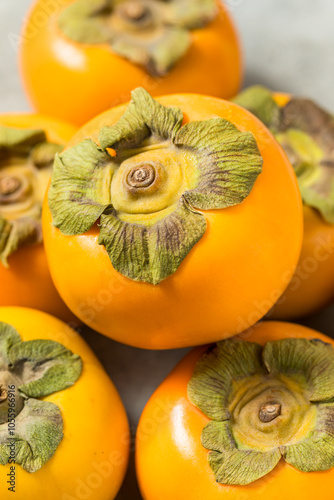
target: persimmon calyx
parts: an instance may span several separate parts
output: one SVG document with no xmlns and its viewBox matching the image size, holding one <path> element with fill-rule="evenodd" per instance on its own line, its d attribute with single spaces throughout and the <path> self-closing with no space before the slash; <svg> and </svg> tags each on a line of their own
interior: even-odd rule
<svg viewBox="0 0 334 500">
<path fill-rule="evenodd" d="M 143 67 L 154 76 L 162 76 L 168 73 L 173 67 L 187 52 L 191 44 L 191 30 L 203 27 L 215 19 L 217 12 L 217 3 L 213 0 L 123 0 L 119 1 L 109 0 L 78 0 L 63 10 L 59 17 L 59 26 L 64 35 L 76 42 L 87 44 L 109 44 L 113 52 Z"/>
<path fill-rule="evenodd" d="M 276 103 L 271 92 L 263 87 L 256 86 L 248 89 L 241 93 L 234 101 L 250 111 L 263 121 L 273 133 L 287 154 L 291 163 L 294 167 L 303 201 L 307 205 L 318 210 L 324 219 L 334 225 L 334 119 L 332 115 L 310 100 L 293 97 L 285 106 L 281 107 Z"/>
<path fill-rule="evenodd" d="M 20 247 L 26 244 L 32 244 L 42 241 L 41 220 L 41 212 L 43 199 L 51 173 L 54 155 L 63 148 L 59 145 L 47 142 L 45 133 L 40 130 L 24 130 L 7 127 L 0 127 L 0 260 L 4 266 L 8 266 L 8 257 Z"/>
<path fill-rule="evenodd" d="M 206 218 L 199 210 L 221 209 L 241 203 L 249 194 L 262 168 L 262 158 L 253 135 L 247 132 L 242 133 L 230 122 L 221 118 L 189 123 L 182 126 L 183 115 L 180 109 L 165 107 L 152 98 L 144 89 L 137 89 L 132 94 L 132 100 L 124 114 L 115 125 L 102 128 L 99 134 L 99 145 L 89 138 L 56 156 L 49 194 L 49 202 L 54 224 L 64 235 L 77 235 L 88 231 L 100 217 L 100 230 L 99 243 L 105 246 L 112 264 L 117 271 L 133 280 L 156 284 L 173 274 L 206 230 Z M 111 149 L 115 152 L 112 156 L 108 153 Z"/>
<path fill-rule="evenodd" d="M 28 472 L 36 472 L 52 457 L 63 438 L 63 421 L 60 409 L 55 404 L 37 399 L 65 389 L 73 385 L 80 376 L 82 369 L 82 359 L 57 342 L 46 340 L 35 340 L 22 342 L 19 334 L 11 325 L 0 322 L 0 464 L 6 465 L 10 459 L 21 466 Z"/>
<path fill-rule="evenodd" d="M 202 445 L 209 450 L 208 460 L 218 483 L 241 485 L 249 484 L 269 473 L 283 457 L 287 463 L 304 472 L 328 470 L 334 466 L 334 350 L 332 346 L 318 340 L 294 339 L 284 339 L 270 342 L 263 347 L 259 344 L 234 340 L 227 340 L 217 343 L 203 354 L 197 363 L 194 373 L 188 385 L 188 396 L 191 402 L 212 420 L 204 427 L 202 434 Z"/>
</svg>

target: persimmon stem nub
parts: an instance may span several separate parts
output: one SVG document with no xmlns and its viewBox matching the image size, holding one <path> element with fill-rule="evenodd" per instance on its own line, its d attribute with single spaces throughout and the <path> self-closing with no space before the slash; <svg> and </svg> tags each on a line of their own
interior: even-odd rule
<svg viewBox="0 0 334 500">
<path fill-rule="evenodd" d="M 13 194 L 21 187 L 21 180 L 14 176 L 5 176 L 0 179 L 0 195 L 4 195 L 5 196 Z"/>
<path fill-rule="evenodd" d="M 278 403 L 269 402 L 261 406 L 259 413 L 259 418 L 261 422 L 266 423 L 270 422 L 275 419 L 280 415 L 281 415 L 281 405 Z"/>
<path fill-rule="evenodd" d="M 127 177 L 127 184 L 132 188 L 145 188 L 150 186 L 154 183 L 156 176 L 155 170 L 152 165 L 148 164 L 144 164 L 137 167 L 133 168 L 130 172 Z"/>
</svg>

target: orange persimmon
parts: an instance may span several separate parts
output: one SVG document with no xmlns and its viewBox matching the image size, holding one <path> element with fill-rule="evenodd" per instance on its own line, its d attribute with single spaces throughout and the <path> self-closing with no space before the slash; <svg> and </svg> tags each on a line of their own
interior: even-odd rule
<svg viewBox="0 0 334 500">
<path fill-rule="evenodd" d="M 38 498 L 67 500 L 88 497 L 92 500 L 112 500 L 116 497 L 124 478 L 127 467 L 129 454 L 129 428 L 126 413 L 118 392 L 99 361 L 84 340 L 68 325 L 48 314 L 28 308 L 12 307 L 0 307 L 0 357 L 1 361 L 0 382 L 0 495 L 2 500 L 8 500 L 14 496 L 18 500 L 34 500 Z"/>
<path fill-rule="evenodd" d="M 269 317 L 277 319 L 289 319 L 314 313 L 326 306 L 334 299 L 334 225 L 333 166 L 332 152 L 334 147 L 334 120 L 330 113 L 322 109 L 310 100 L 280 93 L 274 93 L 262 87 L 256 86 L 247 89 L 236 98 L 235 102 L 247 108 L 262 120 L 274 134 L 286 152 L 296 172 L 303 200 L 304 232 L 302 250 L 296 272 L 286 290 L 271 312 Z"/>
<path fill-rule="evenodd" d="M 54 148 L 59 150 L 72 136 L 76 129 L 71 125 L 43 115 L 22 114 L 0 115 L 1 142 L 0 147 L 0 218 L 1 222 L 8 218 L 9 223 L 13 223 L 13 233 L 20 216 L 33 215 L 34 223 L 38 228 L 38 205 L 34 209 L 33 200 L 34 193 L 38 193 L 38 199 L 41 204 L 50 174 L 52 165 L 46 155 L 52 154 Z M 1 284 L 0 301 L 0 306 L 24 306 L 39 309 L 52 314 L 67 321 L 74 320 L 73 316 L 60 298 L 51 279 L 43 246 L 40 240 L 41 229 L 36 229 L 36 238 L 33 233 L 26 243 L 22 238 L 18 249 L 11 248 L 9 255 L 7 223 L 2 223 L 0 234 L 0 254 L 2 262 L 0 262 L 0 280 Z M 26 166 L 25 162 L 30 160 L 33 149 L 41 157 L 37 166 Z M 13 198 L 9 199 L 15 192 L 10 188 L 18 187 L 18 195 L 21 188 L 22 193 L 17 212 L 13 208 L 16 202 Z M 50 153 L 41 149 L 46 139 L 51 145 Z M 36 182 L 35 175 L 43 175 L 40 184 Z M 14 134 L 12 145 L 7 147 L 5 143 L 9 144 L 9 138 Z M 9 182 L 17 182 L 17 186 L 11 186 Z M 36 214 L 31 212 L 36 209 Z"/>
<path fill-rule="evenodd" d="M 332 500 L 332 486 L 334 478 L 333 439 L 332 427 L 333 403 L 326 404 L 325 388 L 333 395 L 333 384 L 325 385 L 325 380 L 333 380 L 334 341 L 316 331 L 294 324 L 275 322 L 262 322 L 241 335 L 239 339 L 228 339 L 208 348 L 197 348 L 191 351 L 174 369 L 152 395 L 141 416 L 136 436 L 136 469 L 143 500 L 184 500 L 241 500 L 279 500 L 283 498 L 299 500 L 313 500 L 320 491 L 322 500 Z M 308 401 L 314 390 L 318 391 L 316 402 Z M 312 435 L 307 431 L 315 426 L 320 429 Z M 320 374 L 319 362 L 324 369 Z M 305 356 L 306 349 L 311 356 Z M 316 414 L 320 420 L 313 420 Z"/>
<path fill-rule="evenodd" d="M 174 0 L 170 2 L 139 0 L 124 0 L 113 5 L 109 0 L 64 0 L 52 3 L 47 0 L 35 0 L 23 29 L 20 47 L 21 71 L 25 87 L 32 104 L 38 111 L 82 125 L 101 112 L 129 100 L 131 89 L 140 86 L 145 88 L 153 95 L 171 94 L 178 92 L 187 92 L 212 95 L 217 97 L 230 98 L 238 91 L 241 79 L 241 57 L 238 39 L 229 14 L 221 2 L 214 0 L 203 2 L 199 0 Z"/>
<path fill-rule="evenodd" d="M 58 291 L 69 308 L 90 327 L 118 341 L 143 348 L 162 349 L 202 344 L 236 334 L 258 321 L 278 299 L 292 275 L 299 257 L 302 234 L 302 207 L 296 180 L 288 160 L 268 130 L 248 112 L 231 103 L 210 97 L 195 95 L 164 96 L 154 101 L 144 89 L 133 91 L 131 105 L 117 107 L 98 117 L 78 132 L 55 162 L 53 179 L 43 211 L 44 239 L 51 273 Z"/>
</svg>

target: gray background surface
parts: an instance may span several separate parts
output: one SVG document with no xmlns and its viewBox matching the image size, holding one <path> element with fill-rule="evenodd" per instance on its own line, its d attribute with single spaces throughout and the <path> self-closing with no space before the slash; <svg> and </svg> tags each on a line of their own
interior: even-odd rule
<svg viewBox="0 0 334 500">
<path fill-rule="evenodd" d="M 313 98 L 334 112 L 333 78 L 334 74 L 334 2 L 330 0 L 250 0 L 229 0 L 226 1 L 239 29 L 243 46 L 245 61 L 245 85 L 257 83 L 262 83 L 276 90 L 285 91 Z M 140 350 L 118 344 L 88 329 L 83 329 L 82 334 L 94 349 L 120 392 L 128 413 L 132 432 L 134 433 L 139 416 L 147 400 L 154 390 L 187 350 L 156 352 Z M 30 111 L 29 105 L 23 93 L 17 67 L 16 53 L 13 44 L 20 32 L 20 27 L 32 0 L 0 0 L 0 113 L 15 111 Z M 299 322 L 306 324 L 334 337 L 334 308 L 329 308 L 320 314 Z M 137 500 L 141 498 L 136 485 L 134 467 L 132 458 L 127 478 L 117 499 L 122 500 Z"/>
</svg>

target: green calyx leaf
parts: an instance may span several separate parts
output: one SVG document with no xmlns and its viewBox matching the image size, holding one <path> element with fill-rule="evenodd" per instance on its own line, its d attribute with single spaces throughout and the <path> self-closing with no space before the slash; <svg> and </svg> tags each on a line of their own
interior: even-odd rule
<svg viewBox="0 0 334 500">
<path fill-rule="evenodd" d="M 267 89 L 260 87 L 251 87 L 239 95 L 233 101 L 249 110 L 268 126 L 284 149 L 294 167 L 302 197 L 305 204 L 318 210 L 328 223 L 334 224 L 334 119 L 332 115 L 310 100 L 299 98 L 291 98 L 287 104 L 281 108 L 276 104 L 272 93 Z"/>
<path fill-rule="evenodd" d="M 49 167 L 47 166 L 52 166 L 56 155 L 62 151 L 63 146 L 58 144 L 47 142 L 41 142 L 35 146 L 31 152 L 31 159 L 33 164 L 39 169 Z"/>
<path fill-rule="evenodd" d="M 59 145 L 47 142 L 45 132 L 41 130 L 18 129 L 1 126 L 0 131 L 0 262 L 8 268 L 8 257 L 21 247 L 28 244 L 34 244 L 42 242 L 41 216 L 43 199 L 51 171 L 55 154 L 63 148 Z"/>
<path fill-rule="evenodd" d="M 209 451 L 208 460 L 218 483 L 240 485 L 249 484 L 269 473 L 282 458 L 299 470 L 306 472 L 326 470 L 334 466 L 334 383 L 334 347 L 318 340 L 296 339 L 284 339 L 267 343 L 264 348 L 258 344 L 232 340 L 219 342 L 205 352 L 198 361 L 193 375 L 188 384 L 188 396 L 191 402 L 211 420 L 203 429 L 202 444 Z"/>
<path fill-rule="evenodd" d="M 215 19 L 218 11 L 215 0 L 172 0 L 168 2 L 156 0 L 125 0 L 118 2 L 110 0 L 78 0 L 63 10 L 58 19 L 59 26 L 64 35 L 70 39 L 79 43 L 90 44 L 108 44 L 113 52 L 144 68 L 154 76 L 162 76 L 168 73 L 173 67 L 187 52 L 191 44 L 191 34 L 190 30 L 203 27 Z"/>
<path fill-rule="evenodd" d="M 235 103 L 251 112 L 257 117 L 268 127 L 272 129 L 279 123 L 281 113 L 280 108 L 274 99 L 271 91 L 261 86 L 252 86 L 240 93 L 237 97 L 232 100 Z"/>
<path fill-rule="evenodd" d="M 110 0 L 81 0 L 73 3 L 66 7 L 59 17 L 58 23 L 60 28 L 64 35 L 73 40 L 80 43 L 95 44 L 107 43 L 111 40 L 112 36 L 104 22 L 103 22 L 105 15 L 111 13 L 112 3 Z"/>
<path fill-rule="evenodd" d="M 191 402 L 202 411 L 205 415 L 211 419 L 219 421 L 228 420 L 231 416 L 228 407 L 230 395 L 232 389 L 233 381 L 258 373 L 265 373 L 261 363 L 261 353 L 262 349 L 260 345 L 255 343 L 235 341 L 217 343 L 202 356 L 197 364 L 193 375 L 188 385 L 188 396 Z"/>
<path fill-rule="evenodd" d="M 186 2 L 182 1 L 176 1 L 170 2 L 169 8 L 166 13 L 171 18 L 169 22 L 189 29 L 196 29 L 204 27 L 209 23 L 216 18 L 218 12 L 217 5 L 213 0 L 191 0 Z"/>
<path fill-rule="evenodd" d="M 200 122 L 192 122 L 183 126 L 179 131 L 175 139 L 175 144 L 186 149 L 189 148 L 196 151 L 199 164 L 199 182 L 195 189 L 186 192 L 185 196 L 189 203 L 199 209 L 207 210 L 212 209 L 220 209 L 239 204 L 249 195 L 258 176 L 261 172 L 263 161 L 258 149 L 254 136 L 250 133 L 241 133 L 230 121 L 220 118 Z"/>
<path fill-rule="evenodd" d="M 73 385 L 80 376 L 82 369 L 82 362 L 80 357 L 74 354 L 66 348 L 57 342 L 49 340 L 35 340 L 22 342 L 18 333 L 12 326 L 5 323 L 0 323 L 0 353 L 1 371 L 8 371 L 14 374 L 20 381 L 19 391 L 26 397 L 44 397 L 58 391 L 63 390 Z"/>
<path fill-rule="evenodd" d="M 90 229 L 110 203 L 110 185 L 112 177 L 112 168 L 109 155 L 103 151 L 91 140 L 87 139 L 63 153 L 55 157 L 52 180 L 48 195 L 49 204 L 52 212 L 54 226 L 60 228 L 64 234 L 69 235 L 82 234 Z"/>
<path fill-rule="evenodd" d="M 33 147 L 37 146 L 37 145 L 46 141 L 46 136 L 44 130 L 22 129 L 17 129 L 9 127 L 0 126 L 0 156 L 2 157 L 6 154 L 14 154 L 18 156 L 25 156 L 29 154 Z"/>
<path fill-rule="evenodd" d="M 324 471 L 334 467 L 334 403 L 326 403 L 319 406 L 318 418 L 315 427 L 306 439 L 299 443 L 282 448 L 283 456 L 285 460 L 299 470 L 305 472 Z"/>
<path fill-rule="evenodd" d="M 8 261 L 8 257 L 22 246 L 29 244 L 35 244 L 42 241 L 42 232 L 40 220 L 41 218 L 41 208 L 36 210 L 35 216 L 25 217 L 9 222 L 5 219 L 0 218 L 0 261 L 5 267 L 9 267 Z"/>
<path fill-rule="evenodd" d="M 0 463 L 4 465 L 15 455 L 15 462 L 19 464 L 29 472 L 34 472 L 41 468 L 54 454 L 63 437 L 63 422 L 60 410 L 54 403 L 39 401 L 33 398 L 43 397 L 72 386 L 80 376 L 82 369 L 82 359 L 57 342 L 46 340 L 35 340 L 22 342 L 18 333 L 12 326 L 5 323 L 0 323 L 0 396 L 0 451 Z M 15 430 L 8 440 L 8 402 L 15 398 L 14 412 L 15 416 Z"/>
<path fill-rule="evenodd" d="M 4 371 L 7 366 L 10 362 L 9 357 L 9 352 L 12 347 L 17 343 L 21 342 L 21 338 L 15 328 L 8 324 L 0 322 L 0 371 Z"/>
<path fill-rule="evenodd" d="M 185 56 L 188 51 L 191 44 L 191 36 L 189 32 L 183 28 L 166 26 L 161 32 L 159 37 L 155 37 L 148 46 L 146 39 L 136 45 L 136 37 L 133 36 L 124 38 L 115 38 L 111 45 L 112 50 L 118 55 L 136 64 L 145 68 L 152 76 L 159 77 L 165 76 L 171 71 L 175 64 Z"/>
<path fill-rule="evenodd" d="M 334 224 L 334 119 L 332 115 L 318 106 L 310 100 L 293 98 L 282 110 L 281 128 L 278 140 L 286 150 L 289 157 L 295 169 L 299 186 L 304 203 L 318 210 L 327 222 Z"/>
<path fill-rule="evenodd" d="M 8 463 L 9 458 L 14 459 L 15 463 L 21 465 L 24 470 L 31 473 L 35 472 L 42 468 L 44 464 L 52 458 L 63 437 L 63 421 L 60 410 L 54 403 L 40 401 L 33 399 L 28 399 L 25 404 L 23 409 L 15 420 L 15 433 L 13 437 L 8 438 L 8 423 L 0 425 L 0 464 L 4 465 Z"/>
<path fill-rule="evenodd" d="M 206 228 L 206 221 L 203 215 L 189 207 L 184 199 L 179 204 L 172 213 L 151 227 L 141 226 L 121 221 L 113 213 L 101 216 L 101 226 L 99 243 L 104 245 L 110 257 L 112 264 L 115 269 L 133 280 L 157 284 L 176 271 L 193 246 L 198 242 L 205 232 Z"/>
<path fill-rule="evenodd" d="M 174 273 L 191 250 L 203 235 L 206 229 L 206 217 L 197 210 L 220 209 L 241 203 L 248 196 L 262 168 L 262 159 L 254 137 L 249 133 L 241 133 L 233 124 L 221 118 L 182 125 L 183 115 L 180 109 L 166 107 L 156 101 L 143 89 L 137 89 L 132 94 L 132 100 L 125 112 L 115 125 L 103 127 L 99 134 L 99 145 L 87 139 L 56 157 L 49 195 L 49 202 L 54 224 L 64 234 L 81 234 L 89 229 L 100 218 L 100 232 L 99 243 L 104 245 L 115 269 L 131 280 L 157 284 Z"/>
<path fill-rule="evenodd" d="M 80 375 L 82 370 L 82 362 L 80 357 L 74 354 L 57 342 L 45 340 L 38 340 L 34 341 L 16 343 L 11 349 L 9 353 L 10 362 L 14 369 L 20 365 L 21 375 L 23 384 L 19 388 L 20 392 L 29 397 L 43 397 L 58 391 L 63 390 L 73 385 Z"/>
<path fill-rule="evenodd" d="M 238 450 L 228 422 L 218 422 L 212 421 L 203 429 L 202 438 L 202 445 L 207 449 L 211 450 L 208 457 L 209 463 L 217 482 L 224 484 L 246 485 L 253 482 L 269 473 L 278 463 L 281 459 L 281 453 L 277 448 L 269 452 L 265 452 L 246 450 Z M 216 450 L 217 443 L 219 443 L 219 449 Z"/>
<path fill-rule="evenodd" d="M 112 148 L 118 151 L 125 148 L 135 148 L 140 146 L 144 140 L 152 137 L 157 141 L 169 140 L 173 141 L 175 136 L 182 125 L 183 115 L 180 109 L 165 107 L 152 98 L 149 93 L 142 88 L 139 88 L 131 93 L 132 98 L 130 103 L 125 112 L 115 125 L 103 127 L 100 132 L 99 137 L 99 143 L 102 149 Z"/>
<path fill-rule="evenodd" d="M 288 375 L 301 374 L 306 380 L 307 385 L 310 391 L 310 401 L 316 402 L 331 400 L 334 396 L 334 357 L 332 345 L 318 340 L 294 339 L 285 339 L 267 343 L 263 352 L 263 360 L 269 372 L 274 374 L 279 373 Z"/>
</svg>

